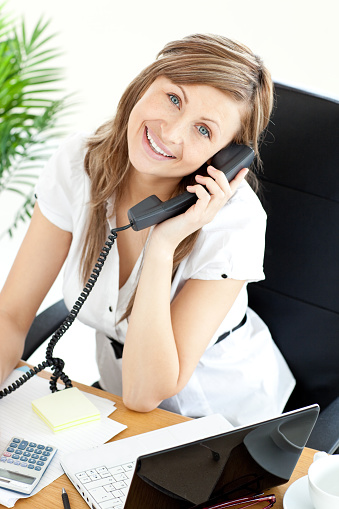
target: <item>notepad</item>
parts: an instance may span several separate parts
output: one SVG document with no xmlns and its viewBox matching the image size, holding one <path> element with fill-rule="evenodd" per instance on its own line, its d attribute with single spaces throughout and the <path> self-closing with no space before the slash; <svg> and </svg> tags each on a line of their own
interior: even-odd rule
<svg viewBox="0 0 339 509">
<path fill-rule="evenodd" d="M 32 401 L 32 405 L 33 409 L 42 420 L 55 432 L 67 429 L 97 420 L 100 420 L 100 412 L 90 400 L 77 388 L 73 387 L 68 389 L 62 390 Z"/>
</svg>

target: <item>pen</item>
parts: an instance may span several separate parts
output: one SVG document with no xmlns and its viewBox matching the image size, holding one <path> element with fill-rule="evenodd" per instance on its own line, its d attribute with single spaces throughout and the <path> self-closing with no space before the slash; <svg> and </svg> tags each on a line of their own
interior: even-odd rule
<svg viewBox="0 0 339 509">
<path fill-rule="evenodd" d="M 66 491 L 63 487 L 62 492 L 62 498 L 64 509 L 71 509 L 70 506 L 69 499 Z"/>
</svg>

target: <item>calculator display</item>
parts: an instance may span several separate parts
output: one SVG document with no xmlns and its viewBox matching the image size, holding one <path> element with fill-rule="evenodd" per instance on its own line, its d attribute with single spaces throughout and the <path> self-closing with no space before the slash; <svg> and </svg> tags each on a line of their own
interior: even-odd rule
<svg viewBox="0 0 339 509">
<path fill-rule="evenodd" d="M 16 472 L 5 470 L 1 468 L 0 469 L 0 476 L 1 480 L 6 481 L 6 479 L 21 482 L 27 484 L 32 484 L 35 480 L 37 478 L 18 473 Z"/>
<path fill-rule="evenodd" d="M 50 464 L 57 450 L 54 446 L 49 445 L 27 440 L 17 436 L 13 436 L 2 451 L 0 449 L 0 488 L 3 488 L 25 494 L 31 494 L 38 484 L 41 478 Z"/>
</svg>

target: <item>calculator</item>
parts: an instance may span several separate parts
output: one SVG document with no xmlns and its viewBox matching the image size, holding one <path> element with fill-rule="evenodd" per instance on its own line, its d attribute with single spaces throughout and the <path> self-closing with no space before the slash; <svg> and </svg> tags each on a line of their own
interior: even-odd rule
<svg viewBox="0 0 339 509">
<path fill-rule="evenodd" d="M 39 482 L 49 465 L 57 450 L 54 446 L 38 443 L 14 436 L 9 442 L 1 454 L 0 459 L 0 487 L 4 488 L 25 494 L 30 494 Z"/>
</svg>

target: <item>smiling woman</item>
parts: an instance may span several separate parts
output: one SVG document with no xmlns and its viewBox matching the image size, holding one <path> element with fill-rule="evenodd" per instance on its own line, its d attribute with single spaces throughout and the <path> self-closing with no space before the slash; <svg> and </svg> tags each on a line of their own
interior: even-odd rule
<svg viewBox="0 0 339 509">
<path fill-rule="evenodd" d="M 160 76 L 154 81 L 136 104 L 131 113 L 128 124 L 127 136 L 130 161 L 134 169 L 142 173 L 166 176 L 172 179 L 174 189 L 183 177 L 192 173 L 217 152 L 232 141 L 240 129 L 243 104 L 234 100 L 223 92 L 213 87 L 206 85 L 177 85 L 165 77 Z M 157 161 L 163 161 L 164 165 L 159 165 Z"/>
<path fill-rule="evenodd" d="M 196 203 L 184 213 L 141 231 L 128 229 L 119 233 L 90 297 L 78 315 L 80 320 L 96 329 L 97 361 L 100 373 L 99 385 L 105 390 L 121 395 L 129 409 L 148 411 L 158 406 L 193 417 L 220 412 L 235 425 L 265 418 L 281 412 L 294 386 L 294 379 L 263 322 L 247 305 L 247 283 L 264 278 L 263 261 L 266 215 L 253 189 L 256 177 L 244 167 L 230 183 L 219 169 L 208 166 L 206 172 L 196 171 L 218 151 L 231 143 L 250 145 L 258 155 L 258 140 L 266 126 L 271 112 L 273 91 L 270 75 L 260 59 L 243 45 L 220 36 L 197 34 L 167 44 L 152 64 L 142 71 L 128 87 L 120 100 L 115 117 L 92 134 L 78 133 L 66 139 L 49 163 L 36 188 L 38 199 L 28 233 L 0 297 L 0 381 L 4 378 L 20 357 L 26 332 L 41 302 L 65 260 L 63 296 L 70 309 L 92 270 L 110 229 L 124 227 L 128 221 L 128 209 L 153 193 L 164 201 L 186 190 L 197 196 Z"/>
</svg>

